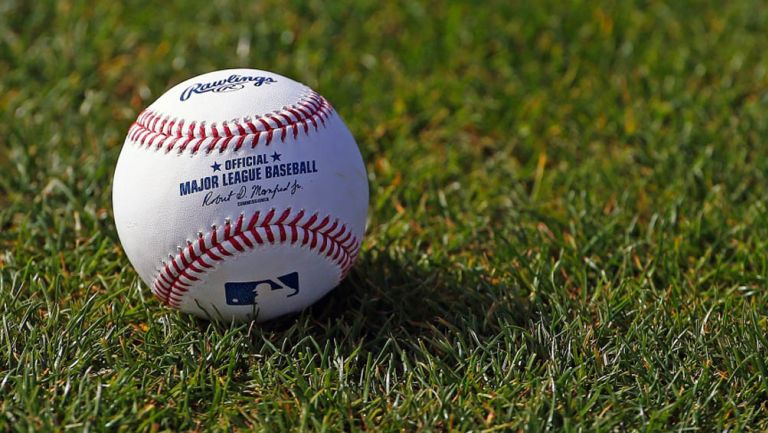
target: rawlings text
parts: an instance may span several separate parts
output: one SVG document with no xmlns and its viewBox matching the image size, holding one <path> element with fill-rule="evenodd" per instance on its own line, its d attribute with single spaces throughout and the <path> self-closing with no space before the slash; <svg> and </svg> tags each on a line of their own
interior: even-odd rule
<svg viewBox="0 0 768 433">
<path fill-rule="evenodd" d="M 235 91 L 244 88 L 247 83 L 253 83 L 254 86 L 258 87 L 264 84 L 276 83 L 276 80 L 270 77 L 258 76 L 242 76 L 234 74 L 225 79 L 218 80 L 205 83 L 197 83 L 188 87 L 180 94 L 180 101 L 186 101 L 194 94 L 200 94 L 208 92 L 222 92 Z"/>
</svg>

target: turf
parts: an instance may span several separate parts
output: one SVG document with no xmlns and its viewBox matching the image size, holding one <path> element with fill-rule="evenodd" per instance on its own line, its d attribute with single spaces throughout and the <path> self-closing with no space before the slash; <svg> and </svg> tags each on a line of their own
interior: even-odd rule
<svg viewBox="0 0 768 433">
<path fill-rule="evenodd" d="M 0 6 L 0 430 L 37 431 L 763 431 L 768 429 L 767 208 L 768 64 L 768 7 L 758 1 L 487 2 L 275 1 L 236 3 L 228 1 L 108 2 L 8 0 Z M 126 131 L 138 112 L 173 84 L 204 71 L 240 66 L 267 69 L 304 81 L 328 98 L 352 129 L 367 163 L 371 195 L 370 218 L 360 259 L 347 282 L 301 315 L 265 325 L 217 326 L 162 307 L 139 280 L 119 245 L 111 212 L 111 178 Z"/>
</svg>

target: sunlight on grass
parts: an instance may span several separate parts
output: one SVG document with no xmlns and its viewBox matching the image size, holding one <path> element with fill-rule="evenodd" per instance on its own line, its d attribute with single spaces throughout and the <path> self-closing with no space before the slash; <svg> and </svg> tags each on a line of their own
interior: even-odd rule
<svg viewBox="0 0 768 433">
<path fill-rule="evenodd" d="M 761 142 L 767 135 L 768 7 L 745 0 L 708 5 L 696 2 L 373 2 L 172 2 L 136 4 L 73 1 L 7 2 L 0 6 L 0 340 L 0 430 L 37 431 L 289 431 L 600 431 L 767 430 L 766 399 L 768 234 L 766 212 L 768 158 Z M 111 181 L 120 146 L 137 113 L 176 82 L 207 71 L 239 66 L 268 69 L 306 83 L 328 98 L 356 136 L 368 168 L 371 192 L 370 218 L 360 260 L 347 281 L 306 313 L 264 326 L 229 327 L 201 322 L 160 305 L 140 282 L 119 246 L 111 214 Z"/>
</svg>

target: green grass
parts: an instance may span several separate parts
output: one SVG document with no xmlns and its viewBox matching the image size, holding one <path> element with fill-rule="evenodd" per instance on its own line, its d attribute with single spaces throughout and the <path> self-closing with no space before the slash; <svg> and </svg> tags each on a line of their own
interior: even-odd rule
<svg viewBox="0 0 768 433">
<path fill-rule="evenodd" d="M 768 38 L 768 8 L 763 2 L 509 2 L 401 2 L 231 1 L 107 2 L 10 0 L 0 3 L 0 430 L 37 431 L 478 431 L 764 431 L 768 429 L 768 202 Z M 367 163 L 371 193 L 369 226 L 358 265 L 339 288 L 300 316 L 261 326 L 215 326 L 161 306 L 139 280 L 120 247 L 111 214 L 111 178 L 124 135 L 138 112 L 175 83 L 205 71 L 240 66 L 268 69 L 304 82 L 327 97 L 350 125 Z"/>
</svg>

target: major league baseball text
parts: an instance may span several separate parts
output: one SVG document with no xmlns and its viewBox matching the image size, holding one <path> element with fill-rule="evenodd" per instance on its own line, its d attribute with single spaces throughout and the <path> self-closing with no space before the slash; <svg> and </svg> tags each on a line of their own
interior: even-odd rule
<svg viewBox="0 0 768 433">
<path fill-rule="evenodd" d="M 266 320 L 305 308 L 337 285 L 347 275 L 358 253 L 366 219 L 368 200 L 367 176 L 357 145 L 338 115 L 324 98 L 296 81 L 265 71 L 241 69 L 211 72 L 176 85 L 141 113 L 129 130 L 115 173 L 113 200 L 116 226 L 127 257 L 156 296 L 166 304 L 201 317 L 225 320 Z"/>
</svg>

